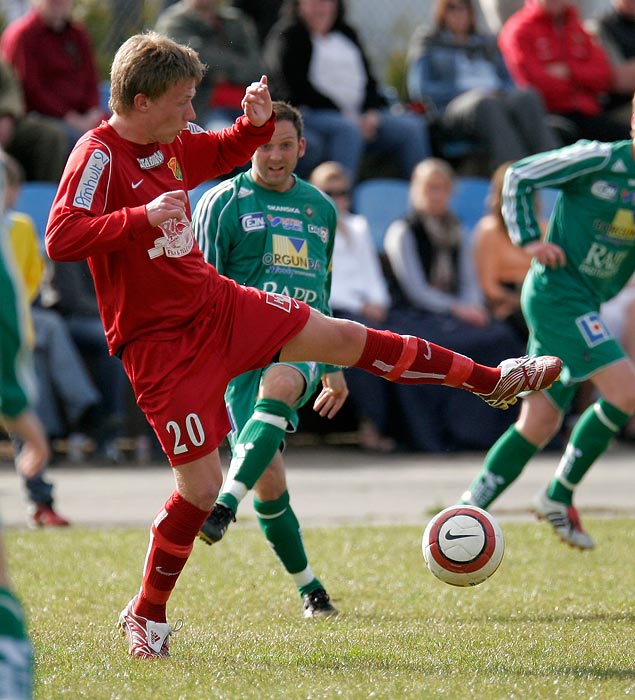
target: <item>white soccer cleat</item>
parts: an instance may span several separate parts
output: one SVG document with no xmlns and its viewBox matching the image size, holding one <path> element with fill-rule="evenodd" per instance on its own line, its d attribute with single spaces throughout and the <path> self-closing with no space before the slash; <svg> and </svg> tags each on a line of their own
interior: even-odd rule
<svg viewBox="0 0 635 700">
<path fill-rule="evenodd" d="M 562 360 L 554 356 L 525 356 L 505 360 L 498 365 L 501 371 L 500 378 L 492 392 L 488 394 L 474 393 L 490 406 L 504 410 L 516 403 L 520 394 L 529 391 L 538 391 L 549 388 L 558 377 L 562 367 Z"/>
<path fill-rule="evenodd" d="M 167 623 L 161 623 L 149 620 L 134 613 L 133 609 L 136 595 L 119 615 L 118 626 L 126 636 L 129 646 L 129 654 L 139 658 L 164 658 L 169 657 L 169 638 L 171 634 L 181 629 L 183 621 L 179 620 L 174 627 Z"/>
<path fill-rule="evenodd" d="M 582 550 L 592 549 L 596 546 L 593 540 L 583 529 L 577 509 L 572 505 L 568 505 L 554 500 L 549 497 L 546 490 L 542 490 L 535 498 L 535 513 L 538 518 L 546 520 L 553 528 L 562 541 Z"/>
</svg>

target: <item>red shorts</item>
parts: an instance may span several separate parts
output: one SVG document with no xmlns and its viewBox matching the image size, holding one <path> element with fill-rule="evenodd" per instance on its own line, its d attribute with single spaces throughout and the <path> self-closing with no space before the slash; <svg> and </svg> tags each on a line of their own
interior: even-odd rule
<svg viewBox="0 0 635 700">
<path fill-rule="evenodd" d="M 252 369 L 266 366 L 286 343 L 300 332 L 308 321 L 310 306 L 286 296 L 262 292 L 221 277 L 208 313 L 203 314 L 177 337 L 168 339 L 147 337 L 133 341 L 125 346 L 122 360 L 133 387 L 138 404 L 153 428 L 172 466 L 188 463 L 210 453 L 220 445 L 230 429 L 224 398 L 227 385 L 232 378 Z"/>
</svg>

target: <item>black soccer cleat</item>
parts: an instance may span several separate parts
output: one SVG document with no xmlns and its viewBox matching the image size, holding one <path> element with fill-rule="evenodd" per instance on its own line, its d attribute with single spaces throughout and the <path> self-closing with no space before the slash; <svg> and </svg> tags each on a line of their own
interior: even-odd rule
<svg viewBox="0 0 635 700">
<path fill-rule="evenodd" d="M 236 518 L 234 512 L 228 507 L 220 503 L 216 503 L 212 511 L 203 524 L 197 536 L 207 544 L 211 545 L 221 540 L 226 532 L 231 522 L 235 522 Z"/>
<path fill-rule="evenodd" d="M 303 596 L 303 614 L 305 618 L 324 617 L 333 617 L 338 614 L 338 610 L 333 606 L 327 593 L 323 588 L 317 588 Z"/>
</svg>

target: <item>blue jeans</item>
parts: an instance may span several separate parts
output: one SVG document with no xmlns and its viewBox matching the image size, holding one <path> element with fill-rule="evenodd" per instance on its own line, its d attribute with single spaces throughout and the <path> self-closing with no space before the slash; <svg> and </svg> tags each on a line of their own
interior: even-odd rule
<svg viewBox="0 0 635 700">
<path fill-rule="evenodd" d="M 380 153 L 396 161 L 401 178 L 409 179 L 415 165 L 432 154 L 427 125 L 421 116 L 409 113 L 396 114 L 387 109 L 381 111 L 381 121 L 375 139 L 367 144 L 357 124 L 336 110 L 304 108 L 300 109 L 304 120 L 307 149 L 305 155 L 298 165 L 298 174 L 305 178 L 319 163 L 329 160 L 337 161 L 347 169 L 353 181 L 357 181 L 362 158 L 366 151 Z"/>
<path fill-rule="evenodd" d="M 101 398 L 90 377 L 80 354 L 70 334 L 65 320 L 54 310 L 32 307 L 32 316 L 36 340 L 34 354 L 34 363 L 39 395 L 34 410 L 42 422 L 48 436 L 61 436 L 74 427 L 81 417 L 90 406 L 98 404 Z"/>
<path fill-rule="evenodd" d="M 105 439 L 112 439 L 118 435 L 125 415 L 125 390 L 127 379 L 123 366 L 119 359 L 110 355 L 101 319 L 97 316 L 86 316 L 74 315 L 65 317 L 70 333 L 82 356 L 92 368 L 94 380 L 102 398 L 102 412 L 105 423 L 110 426 L 109 434 L 102 437 Z"/>
</svg>

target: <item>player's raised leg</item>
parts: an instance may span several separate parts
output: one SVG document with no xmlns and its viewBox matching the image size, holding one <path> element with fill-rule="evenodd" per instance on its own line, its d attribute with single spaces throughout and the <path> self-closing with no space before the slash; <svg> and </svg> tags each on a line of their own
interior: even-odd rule
<svg viewBox="0 0 635 700">
<path fill-rule="evenodd" d="M 385 330 L 371 329 L 352 321 L 327 317 L 311 308 L 311 314 L 303 330 L 284 346 L 279 359 L 290 361 L 312 360 L 345 366 L 354 366 L 391 381 L 408 384 L 437 384 L 461 388 L 475 394 L 492 406 L 504 410 L 516 403 L 519 394 L 528 391 L 539 391 L 548 387 L 558 378 L 562 364 L 560 359 L 552 356 L 524 357 L 505 360 L 496 367 L 484 366 L 459 353 L 414 336 L 404 336 Z"/>
</svg>

